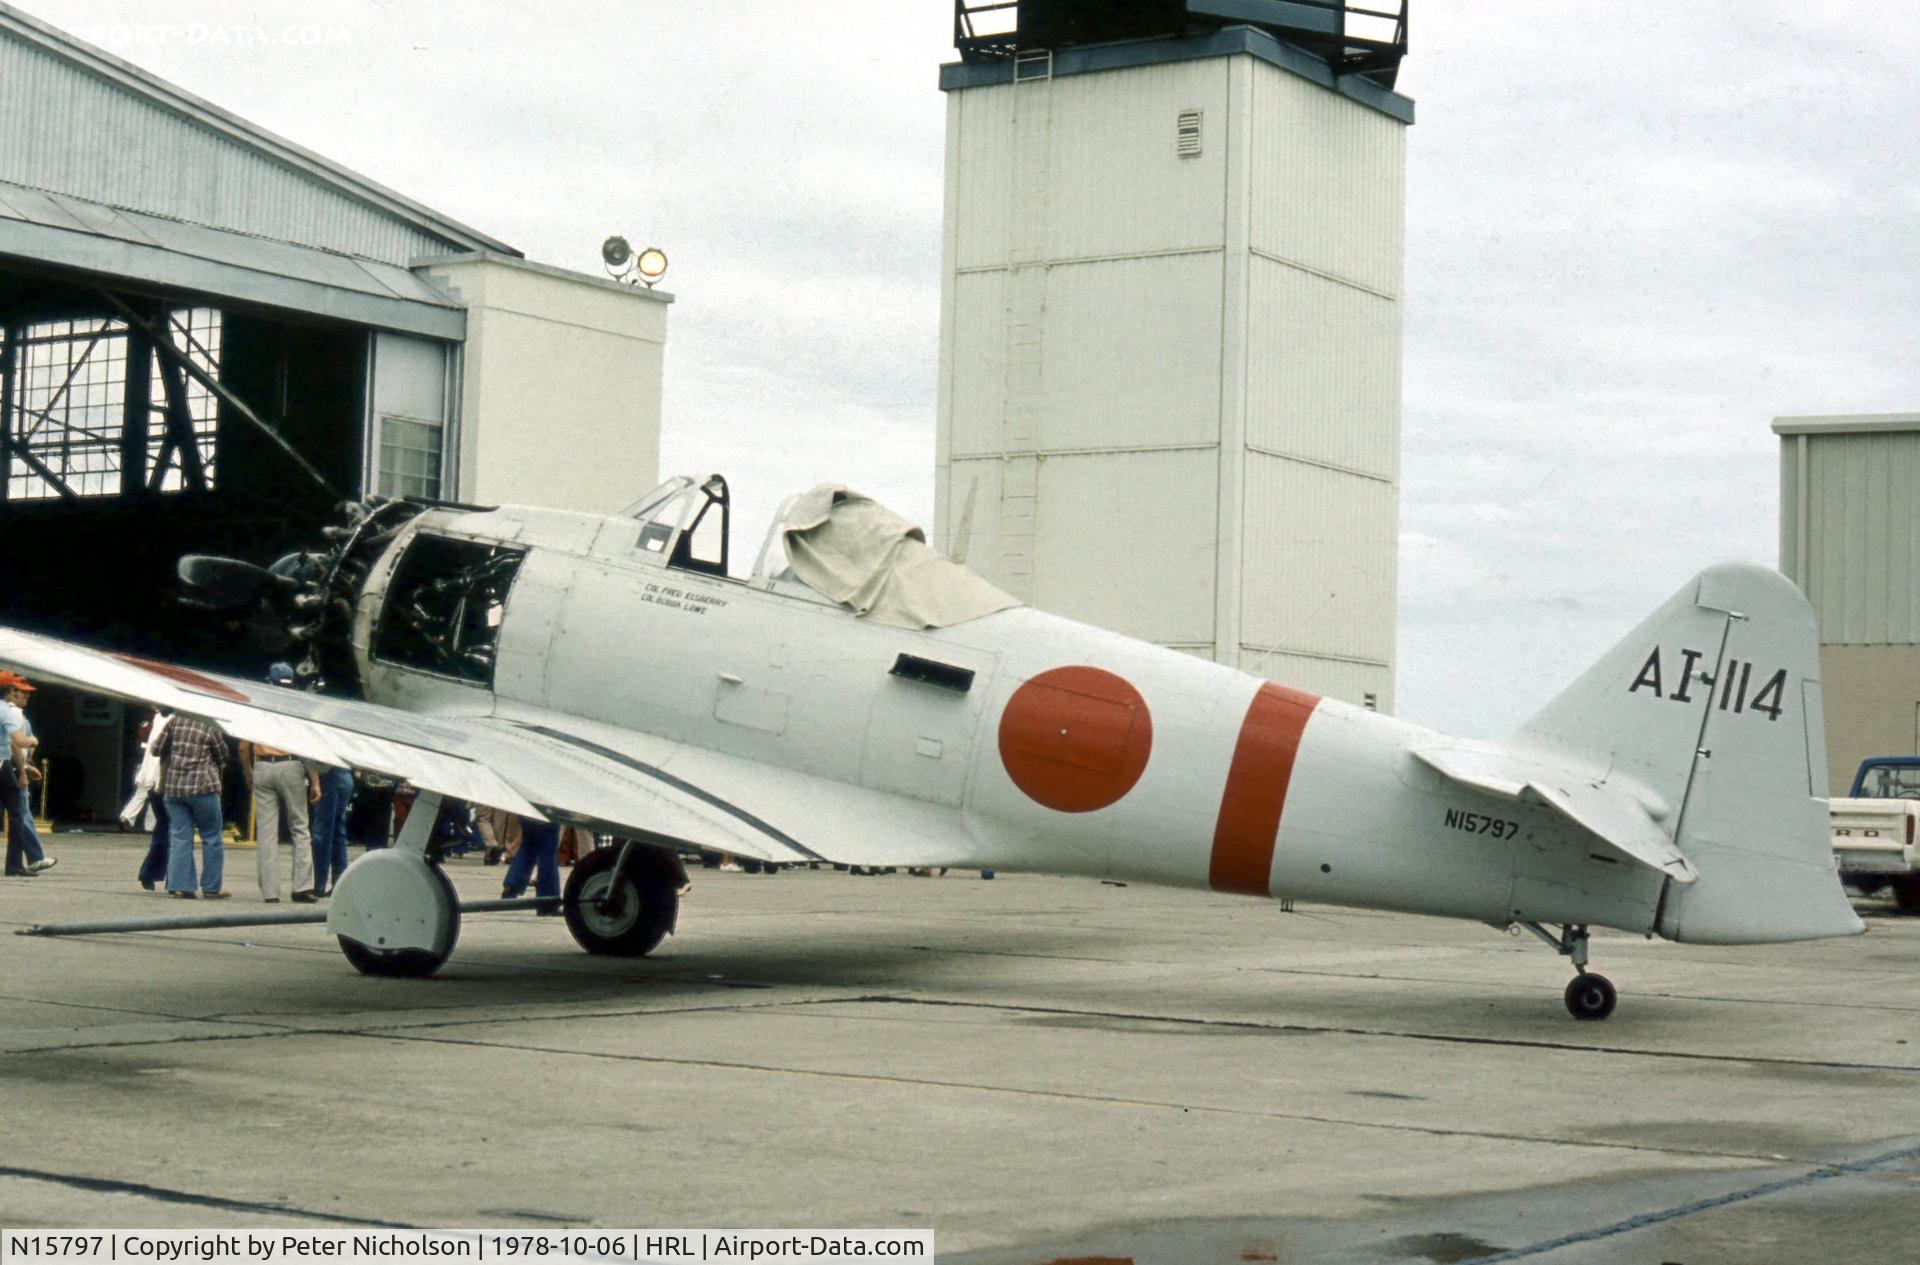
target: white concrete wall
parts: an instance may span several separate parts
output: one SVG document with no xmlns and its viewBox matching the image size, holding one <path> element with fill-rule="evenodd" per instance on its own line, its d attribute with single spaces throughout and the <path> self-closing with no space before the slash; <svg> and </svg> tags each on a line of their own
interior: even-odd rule
<svg viewBox="0 0 1920 1265">
<path fill-rule="evenodd" d="M 669 295 L 493 254 L 476 254 L 416 263 L 417 270 L 454 294 L 469 310 L 459 401 L 458 497 L 481 503 L 515 503 L 594 512 L 614 512 L 653 486 L 658 478 L 663 359 Z"/>
<path fill-rule="evenodd" d="M 1234 55 L 950 91 L 935 533 L 941 545 L 1032 604 L 1357 703 L 1391 709 L 1395 650 L 1405 125 L 1249 55 Z M 1180 111 L 1202 111 L 1201 154 L 1180 157 L 1174 144 Z"/>
</svg>

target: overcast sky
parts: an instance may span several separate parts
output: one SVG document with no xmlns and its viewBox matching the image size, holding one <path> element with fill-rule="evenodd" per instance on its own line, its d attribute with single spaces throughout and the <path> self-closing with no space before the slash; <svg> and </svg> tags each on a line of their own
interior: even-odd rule
<svg viewBox="0 0 1920 1265">
<path fill-rule="evenodd" d="M 1419 104 L 1409 143 L 1399 712 L 1433 726 L 1489 738 L 1510 730 L 1697 569 L 1715 560 L 1777 561 L 1777 443 L 1767 423 L 1783 414 L 1920 411 L 1920 6 L 1883 2 L 1412 0 L 1412 47 L 1399 86 Z M 944 121 L 936 67 L 952 57 L 949 0 L 555 3 L 305 0 L 297 5 L 24 0 L 22 8 L 544 261 L 596 272 L 598 242 L 615 231 L 672 256 L 662 469 L 722 468 L 735 483 L 750 549 L 780 495 L 828 478 L 856 485 L 924 522 L 931 519 Z"/>
</svg>

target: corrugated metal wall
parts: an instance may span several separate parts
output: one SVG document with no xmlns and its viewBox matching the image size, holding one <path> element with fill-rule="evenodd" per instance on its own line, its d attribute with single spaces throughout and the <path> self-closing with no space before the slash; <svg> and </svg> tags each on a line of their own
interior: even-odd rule
<svg viewBox="0 0 1920 1265">
<path fill-rule="evenodd" d="M 1125 603 L 1108 610 L 1112 588 L 1093 580 L 1087 561 L 1112 551 L 1100 531 L 1154 513 L 1176 513 L 1190 520 L 1214 495 L 1195 496 L 1191 478 L 1218 484 L 1223 148 L 1182 164 L 1172 161 L 1175 123 L 1165 100 L 1191 107 L 1224 106 L 1225 62 L 1214 61 L 1014 84 L 950 97 L 948 254 L 943 345 L 941 537 L 999 584 L 1044 607 L 1113 626 L 1127 624 Z M 1177 581 L 1186 609 L 1152 616 L 1154 639 L 1211 649 L 1213 578 L 1210 563 Z M 1143 534 L 1138 553 L 1119 564 L 1127 574 L 1165 576 L 1176 539 L 1199 531 L 1210 548 L 1212 526 L 1188 521 Z M 974 508 L 965 541 L 952 537 L 970 491 Z M 1165 462 L 1142 461 L 1141 452 L 1165 454 Z"/>
<path fill-rule="evenodd" d="M 42 189 L 186 221 L 402 265 L 419 255 L 446 253 L 449 244 L 288 165 L 283 164 L 18 39 L 0 33 L 0 178 Z"/>
<path fill-rule="evenodd" d="M 1195 108 L 1218 120 L 1225 110 L 1226 59 L 1214 59 L 959 91 L 949 94 L 949 109 L 957 114 L 960 144 L 948 146 L 948 181 L 957 194 L 957 270 L 1006 267 L 1016 234 L 1039 230 L 1045 259 L 1052 262 L 1221 248 L 1223 237 L 1221 194 L 1227 149 L 1215 142 L 1198 159 L 1174 159 L 1175 110 Z M 1034 164 L 1019 165 L 1020 121 L 1039 112 L 1048 126 L 1038 141 L 1045 160 L 1037 183 Z"/>
<path fill-rule="evenodd" d="M 1397 301 L 1401 294 L 1404 257 L 1405 125 L 1353 101 L 1265 63 L 1254 62 L 1252 246 L 1255 252 L 1310 269 Z"/>
<path fill-rule="evenodd" d="M 1920 485 L 1920 414 L 1901 415 L 1777 419 L 1774 427 L 1781 435 L 1780 567 L 1806 593 L 1816 613 L 1822 643 L 1821 671 L 1831 795 L 1844 795 L 1861 759 L 1920 753 L 1920 559 L 1920 513 L 1914 505 Z"/>
<path fill-rule="evenodd" d="M 938 483 L 939 539 L 985 574 L 1043 608 L 1255 670 L 1338 697 L 1391 707 L 1396 595 L 1404 125 L 1249 56 L 1147 65 L 951 92 Z M 1201 154 L 1177 155 L 1177 116 L 1200 110 Z"/>
<path fill-rule="evenodd" d="M 1396 644 L 1405 130 L 1399 122 L 1264 63 L 1252 66 L 1253 112 L 1247 378 L 1242 629 L 1245 660 L 1284 670 L 1350 702 L 1372 693 L 1378 706 L 1390 709 Z"/>
<path fill-rule="evenodd" d="M 1247 488 L 1245 502 L 1243 644 L 1262 653 L 1277 651 L 1355 661 L 1381 667 L 1392 663 L 1395 650 L 1398 492 L 1395 484 L 1250 452 L 1247 457 Z"/>
<path fill-rule="evenodd" d="M 1804 589 L 1816 610 L 1825 645 L 1896 645 L 1920 643 L 1920 510 L 1920 419 L 1913 430 L 1790 434 L 1783 437 L 1781 566 Z"/>
<path fill-rule="evenodd" d="M 1398 482 L 1401 395 L 1401 303 L 1257 256 L 1251 266 L 1249 326 L 1247 444 L 1282 455 L 1331 465 Z"/>
</svg>

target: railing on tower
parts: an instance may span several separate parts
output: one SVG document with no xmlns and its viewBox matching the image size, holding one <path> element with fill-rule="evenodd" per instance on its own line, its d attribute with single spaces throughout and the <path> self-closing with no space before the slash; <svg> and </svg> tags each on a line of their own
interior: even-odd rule
<svg viewBox="0 0 1920 1265">
<path fill-rule="evenodd" d="M 1011 57 L 1019 50 L 1209 33 L 1231 26 L 1252 26 L 1325 59 L 1338 73 L 1361 75 L 1391 88 L 1407 50 L 1408 0 L 1374 0 L 1369 4 L 1347 4 L 1332 0 L 955 0 L 954 44 L 966 62 Z"/>
</svg>

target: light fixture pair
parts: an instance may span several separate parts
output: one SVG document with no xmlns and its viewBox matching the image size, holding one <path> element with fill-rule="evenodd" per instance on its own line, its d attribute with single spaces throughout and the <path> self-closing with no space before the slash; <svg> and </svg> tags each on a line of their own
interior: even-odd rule
<svg viewBox="0 0 1920 1265">
<path fill-rule="evenodd" d="M 657 247 L 647 247 L 636 253 L 624 236 L 615 235 L 605 240 L 601 252 L 603 261 L 612 277 L 633 284 L 642 284 L 651 289 L 664 274 L 668 266 L 667 255 Z"/>
</svg>

